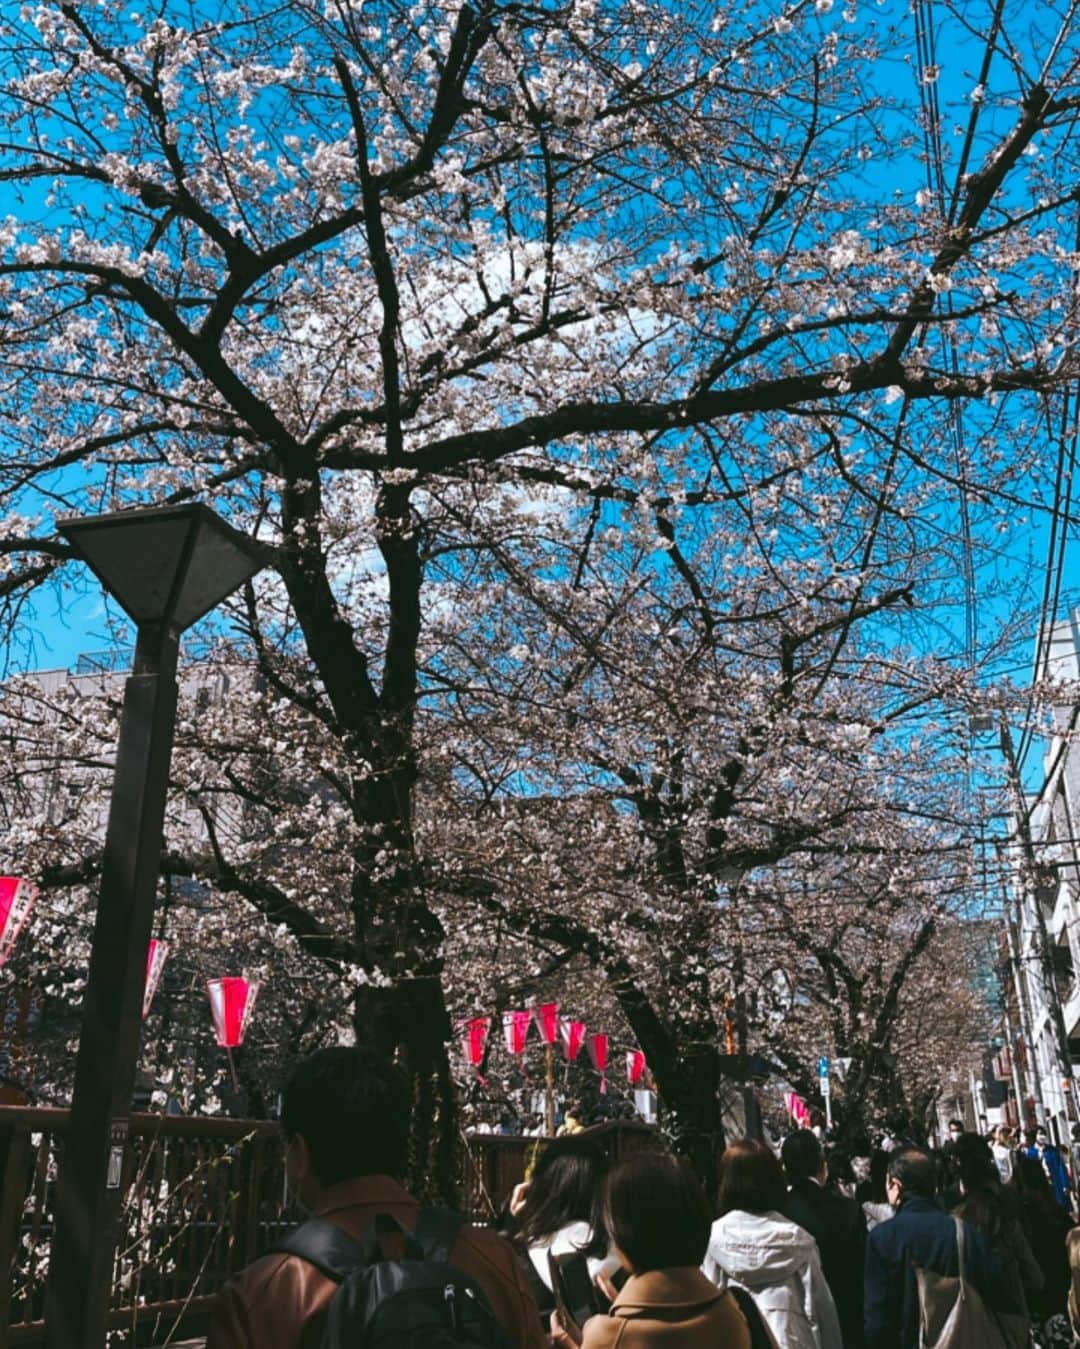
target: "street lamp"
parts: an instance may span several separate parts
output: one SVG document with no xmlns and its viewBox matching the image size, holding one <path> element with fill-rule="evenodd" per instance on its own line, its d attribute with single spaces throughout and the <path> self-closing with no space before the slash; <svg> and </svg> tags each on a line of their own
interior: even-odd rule
<svg viewBox="0 0 1080 1349">
<path fill-rule="evenodd" d="M 103 859 L 101 884 L 84 999 L 73 1098 L 58 1184 L 45 1309 L 47 1349 L 100 1349 L 104 1346 L 133 1086 L 139 1047 L 146 966 L 157 883 L 177 698 L 176 670 L 180 635 L 264 566 L 263 549 L 200 503 L 130 510 L 61 522 L 58 530 L 137 625 L 133 672 L 126 681 Z"/>
</svg>

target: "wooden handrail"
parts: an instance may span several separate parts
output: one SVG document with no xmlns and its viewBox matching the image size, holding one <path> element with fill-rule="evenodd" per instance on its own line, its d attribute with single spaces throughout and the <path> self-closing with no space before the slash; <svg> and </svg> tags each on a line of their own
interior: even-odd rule
<svg viewBox="0 0 1080 1349">
<path fill-rule="evenodd" d="M 170 1115 L 148 1112 L 136 1112 L 130 1116 L 130 1133 L 134 1136 L 159 1135 L 163 1137 L 204 1137 L 230 1139 L 246 1137 L 253 1134 L 276 1134 L 280 1127 L 272 1120 L 241 1120 L 224 1117 L 193 1115 Z M 62 1135 L 68 1128 L 69 1112 L 65 1107 L 0 1106 L 0 1129 L 23 1127 L 33 1132 L 46 1132 Z"/>
</svg>

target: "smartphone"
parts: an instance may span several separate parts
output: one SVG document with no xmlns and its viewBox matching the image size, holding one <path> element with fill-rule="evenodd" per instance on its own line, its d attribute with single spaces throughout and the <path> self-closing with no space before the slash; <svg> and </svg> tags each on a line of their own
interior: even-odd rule
<svg viewBox="0 0 1080 1349">
<path fill-rule="evenodd" d="M 568 1252 L 558 1256 L 549 1251 L 548 1260 L 553 1294 L 560 1321 L 577 1343 L 581 1342 L 584 1323 L 599 1310 L 598 1300 L 590 1275 L 586 1257 L 581 1252 Z"/>
</svg>

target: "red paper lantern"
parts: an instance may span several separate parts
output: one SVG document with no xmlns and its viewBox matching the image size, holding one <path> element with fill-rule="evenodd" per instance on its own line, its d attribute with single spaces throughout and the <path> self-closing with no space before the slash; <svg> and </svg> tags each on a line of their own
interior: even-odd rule
<svg viewBox="0 0 1080 1349">
<path fill-rule="evenodd" d="M 169 944 L 155 939 L 151 939 L 148 949 L 142 1015 L 144 1020 L 148 1016 L 169 949 Z"/>
<path fill-rule="evenodd" d="M 640 1050 L 627 1051 L 626 1058 L 627 1079 L 630 1085 L 635 1088 L 643 1077 L 646 1065 L 645 1054 Z"/>
<path fill-rule="evenodd" d="M 11 876 L 0 877 L 0 967 L 4 964 L 11 953 L 18 936 L 28 919 L 38 894 L 38 887 L 26 880 Z"/>
<path fill-rule="evenodd" d="M 606 1071 L 608 1060 L 608 1034 L 599 1033 L 588 1038 L 589 1055 L 594 1067 L 601 1075 L 600 1091 L 602 1095 L 607 1092 Z"/>
<path fill-rule="evenodd" d="M 570 1061 L 574 1061 L 578 1055 L 584 1042 L 587 1027 L 585 1022 L 575 1020 L 563 1019 L 560 1025 L 560 1030 L 565 1056 Z"/>
<path fill-rule="evenodd" d="M 548 1003 L 535 1008 L 535 1018 L 541 1037 L 545 1044 L 553 1045 L 558 1037 L 559 1031 L 558 1003 Z"/>
<path fill-rule="evenodd" d="M 471 1066 L 476 1070 L 482 1062 L 490 1026 L 491 1018 L 487 1016 L 471 1018 L 466 1024 L 464 1039 L 464 1045 L 466 1056 Z"/>
<path fill-rule="evenodd" d="M 524 1051 L 532 1018 L 531 1012 L 527 1010 L 520 1011 L 504 1011 L 503 1016 L 503 1026 L 506 1045 L 510 1053 L 514 1055 L 519 1055 Z"/>
<path fill-rule="evenodd" d="M 229 1050 L 242 1045 L 260 985 L 258 981 L 253 981 L 243 977 L 224 977 L 207 981 L 207 989 L 218 1045 Z"/>
<path fill-rule="evenodd" d="M 807 1127 L 809 1123 L 810 1113 L 805 1101 L 795 1092 L 788 1092 L 784 1098 L 786 1109 L 799 1127 Z"/>
</svg>

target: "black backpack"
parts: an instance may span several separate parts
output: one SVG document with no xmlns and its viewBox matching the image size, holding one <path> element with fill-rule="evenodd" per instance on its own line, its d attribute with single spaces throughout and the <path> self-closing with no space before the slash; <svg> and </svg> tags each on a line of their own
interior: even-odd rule
<svg viewBox="0 0 1080 1349">
<path fill-rule="evenodd" d="M 448 1209 L 426 1208 L 421 1210 L 415 1231 L 410 1232 L 388 1215 L 379 1215 L 359 1242 L 330 1222 L 314 1218 L 284 1238 L 273 1250 L 303 1258 L 340 1285 L 331 1298 L 320 1349 L 511 1349 L 511 1343 L 478 1285 L 449 1263 L 450 1252 L 465 1220 Z M 381 1258 L 378 1236 L 393 1232 L 405 1237 L 405 1253 L 399 1261 Z"/>
</svg>

